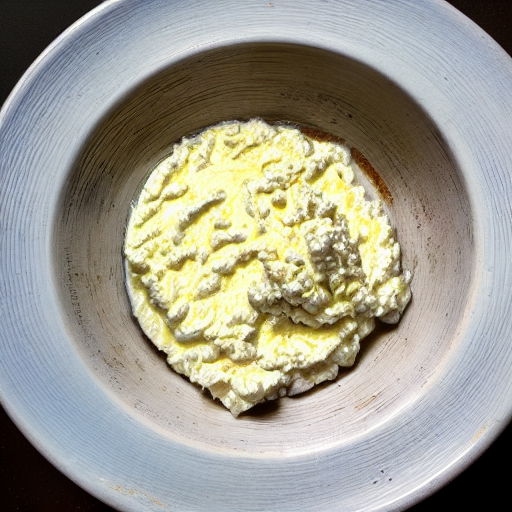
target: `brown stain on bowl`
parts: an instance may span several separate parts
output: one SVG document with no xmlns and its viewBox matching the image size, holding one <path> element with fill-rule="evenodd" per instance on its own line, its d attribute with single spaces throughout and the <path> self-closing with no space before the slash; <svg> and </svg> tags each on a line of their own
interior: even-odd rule
<svg viewBox="0 0 512 512">
<path fill-rule="evenodd" d="M 148 500 L 152 503 L 160 507 L 165 508 L 165 505 L 160 501 L 154 497 L 142 491 L 136 490 L 138 489 L 127 488 L 121 485 L 116 485 L 109 487 L 113 490 L 119 493 L 124 495 L 135 496 L 142 496 Z"/>
<path fill-rule="evenodd" d="M 318 129 L 313 127 L 304 126 L 300 126 L 300 130 L 304 135 L 320 142 L 328 142 L 340 144 L 345 144 L 345 140 L 342 138 L 329 133 Z"/>
<path fill-rule="evenodd" d="M 370 181 L 377 190 L 379 194 L 386 203 L 391 204 L 393 200 L 392 194 L 383 179 L 366 157 L 358 150 L 352 146 L 351 151 L 352 158 L 363 172 L 364 172 Z M 346 144 L 346 140 L 342 138 L 316 128 L 308 126 L 300 126 L 300 129 L 303 134 L 312 139 L 322 142 L 328 142 L 340 144 Z"/>
<path fill-rule="evenodd" d="M 351 155 L 353 159 L 364 173 L 365 173 L 371 182 L 376 188 L 384 201 L 389 204 L 393 203 L 393 198 L 389 189 L 383 179 L 364 155 L 358 149 L 351 147 Z"/>
<path fill-rule="evenodd" d="M 371 396 L 361 401 L 355 405 L 355 409 L 360 410 L 366 407 L 372 403 L 377 397 L 379 395 L 371 395 Z"/>
<path fill-rule="evenodd" d="M 487 432 L 488 428 L 488 426 L 487 425 L 483 425 L 482 427 L 478 429 L 471 439 L 471 443 L 473 444 L 479 441 L 480 438 Z"/>
</svg>

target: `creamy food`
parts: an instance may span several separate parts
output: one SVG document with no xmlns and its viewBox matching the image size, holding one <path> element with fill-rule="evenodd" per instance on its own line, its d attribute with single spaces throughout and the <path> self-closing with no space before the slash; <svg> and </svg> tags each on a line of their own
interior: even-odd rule
<svg viewBox="0 0 512 512">
<path fill-rule="evenodd" d="M 166 354 L 172 368 L 211 392 L 212 396 L 219 399 L 235 416 L 262 401 L 302 392 L 321 382 L 335 378 L 340 366 L 352 366 L 359 349 L 359 342 L 374 329 L 376 317 L 388 323 L 396 323 L 410 299 L 410 273 L 401 271 L 400 248 L 380 202 L 367 200 L 363 187 L 355 184 L 350 149 L 343 144 L 314 140 L 292 126 L 272 126 L 257 119 L 246 122 L 230 122 L 216 125 L 175 145 L 170 156 L 157 166 L 147 180 L 129 219 L 124 249 L 127 267 L 127 285 L 134 314 L 149 339 Z"/>
</svg>

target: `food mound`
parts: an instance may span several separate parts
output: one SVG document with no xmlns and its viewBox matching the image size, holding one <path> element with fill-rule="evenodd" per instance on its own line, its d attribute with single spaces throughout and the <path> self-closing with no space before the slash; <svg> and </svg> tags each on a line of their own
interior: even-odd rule
<svg viewBox="0 0 512 512">
<path fill-rule="evenodd" d="M 292 126 L 268 124 L 257 119 L 246 122 L 223 122 L 175 145 L 170 156 L 153 169 L 131 213 L 124 248 L 127 272 L 127 285 L 133 311 L 147 337 L 166 354 L 171 368 L 208 390 L 236 416 L 262 401 L 299 393 L 336 376 L 339 368 L 353 365 L 361 340 L 374 329 L 376 317 L 387 323 L 396 323 L 410 299 L 410 273 L 401 271 L 400 247 L 380 202 L 366 199 L 363 187 L 355 184 L 350 148 L 336 142 L 315 140 Z"/>
</svg>

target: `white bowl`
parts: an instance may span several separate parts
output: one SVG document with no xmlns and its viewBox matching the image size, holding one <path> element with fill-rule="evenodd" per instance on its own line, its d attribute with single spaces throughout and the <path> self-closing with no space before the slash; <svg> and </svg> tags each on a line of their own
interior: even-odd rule
<svg viewBox="0 0 512 512">
<path fill-rule="evenodd" d="M 93 494 L 121 510 L 399 510 L 428 495 L 468 465 L 502 430 L 511 416 L 511 297 L 510 247 L 511 233 L 512 61 L 489 37 L 445 2 L 260 1 L 174 2 L 108 1 L 71 27 L 34 63 L 4 106 L 0 119 L 2 234 L 0 287 L 2 299 L 1 389 L 5 406 L 23 432 L 60 469 Z M 131 315 L 123 280 L 121 249 L 129 206 L 148 171 L 181 136 L 222 120 L 256 117 L 302 123 L 342 137 L 366 154 L 392 194 L 387 208 L 402 245 L 404 266 L 414 271 L 413 300 L 397 329 L 383 329 L 364 342 L 358 365 L 332 382 L 295 399 L 286 398 L 236 419 L 197 388 L 171 371 L 143 335 Z"/>
</svg>

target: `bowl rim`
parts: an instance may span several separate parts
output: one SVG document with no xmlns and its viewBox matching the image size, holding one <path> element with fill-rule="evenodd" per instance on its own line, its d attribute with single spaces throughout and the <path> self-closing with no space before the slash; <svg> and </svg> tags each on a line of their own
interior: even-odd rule
<svg viewBox="0 0 512 512">
<path fill-rule="evenodd" d="M 99 484 L 92 474 L 84 475 L 66 457 L 64 452 L 53 452 L 42 433 L 32 412 L 21 404 L 3 371 L 0 377 L 2 385 L 2 402 L 8 414 L 33 445 L 51 462 L 75 482 L 94 495 L 113 506 L 128 510 L 135 510 L 128 496 L 121 496 L 117 493 L 107 491 L 104 485 Z M 91 29 L 118 9 L 129 8 L 134 3 L 129 0 L 109 0 L 92 10 L 61 34 L 34 62 L 20 80 L 9 96 L 0 112 L 0 134 L 8 127 L 9 117 L 20 106 L 29 88 L 44 71 L 49 59 L 59 54 L 67 43 L 79 40 L 87 30 Z M 512 396 L 508 390 L 508 413 L 496 418 L 463 454 L 449 462 L 441 472 L 415 489 L 406 491 L 401 497 L 393 499 L 391 503 L 380 503 L 378 510 L 397 510 L 412 505 L 450 481 L 477 458 L 506 427 L 512 415 Z M 512 59 L 485 32 L 454 8 L 440 0 L 435 0 L 423 7 L 430 12 L 437 22 L 441 19 L 458 27 L 464 26 L 473 39 L 471 43 L 481 45 L 483 57 L 478 57 L 480 63 L 491 64 L 484 59 L 493 56 L 496 60 L 495 66 L 502 66 L 503 83 L 500 87 L 503 93 L 507 84 L 512 84 Z M 477 182 L 475 165 L 462 153 L 468 149 L 459 137 L 460 151 L 456 154 L 462 161 L 464 168 L 473 170 L 467 177 L 473 190 Z M 476 220 L 481 223 L 477 231 L 482 233 L 492 220 L 499 221 L 499 210 L 494 216 Z M 233 42 L 263 42 L 264 36 L 236 37 Z M 511 276 L 505 274 L 505 261 L 501 260 L 491 271 L 501 271 L 506 282 L 511 282 Z M 502 226 L 503 243 L 507 243 L 512 233 L 512 227 Z M 6 333 L 2 333 L 2 357 L 12 356 L 3 346 L 9 346 Z M 504 181 L 502 196 L 509 197 L 512 192 L 510 184 Z M 415 8 L 393 1 L 388 3 L 393 8 L 400 9 Z M 493 169 L 503 179 L 507 177 L 507 169 L 503 168 Z M 282 41 L 275 37 L 270 42 L 301 42 L 300 38 L 294 41 L 284 36 Z M 183 53 L 173 56 L 173 62 L 188 56 Z M 0 283 L 8 290 L 7 281 L 1 276 Z M 4 262 L 9 260 L 2 249 L 0 254 Z M 480 242 L 497 241 L 490 236 Z M 495 143 L 504 146 L 508 140 L 504 139 Z M 204 51 L 205 48 L 195 47 L 191 51 Z M 484 213 L 484 209 L 477 207 L 475 211 Z M 512 134 L 512 121 L 507 125 Z M 488 171 L 487 167 L 481 170 L 480 175 Z M 504 313 L 508 306 L 501 305 Z M 213 45 L 226 42 L 215 41 Z M 281 8 L 286 11 L 287 6 Z"/>
</svg>

